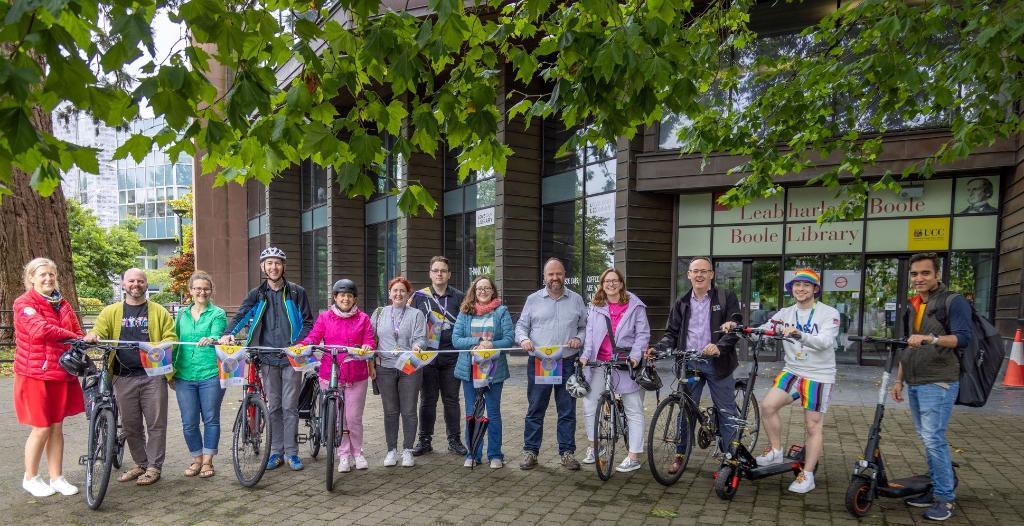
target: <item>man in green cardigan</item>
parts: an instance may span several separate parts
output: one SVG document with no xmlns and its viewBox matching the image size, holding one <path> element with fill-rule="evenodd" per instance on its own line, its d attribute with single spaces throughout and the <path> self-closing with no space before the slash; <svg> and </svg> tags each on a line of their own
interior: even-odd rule
<svg viewBox="0 0 1024 526">
<path fill-rule="evenodd" d="M 112 365 L 112 372 L 116 378 L 113 385 L 129 450 L 136 465 L 122 474 L 118 479 L 123 482 L 134 481 L 141 486 L 150 485 L 159 480 L 165 454 L 168 401 L 167 380 L 163 375 L 149 377 L 144 369 L 137 349 L 118 351 Z M 173 318 L 163 306 L 147 300 L 148 281 L 143 270 L 134 267 L 123 274 L 122 285 L 125 294 L 123 302 L 107 306 L 101 311 L 92 330 L 83 339 L 91 344 L 99 340 L 119 340 L 125 342 L 147 342 L 152 344 L 176 341 Z"/>
</svg>

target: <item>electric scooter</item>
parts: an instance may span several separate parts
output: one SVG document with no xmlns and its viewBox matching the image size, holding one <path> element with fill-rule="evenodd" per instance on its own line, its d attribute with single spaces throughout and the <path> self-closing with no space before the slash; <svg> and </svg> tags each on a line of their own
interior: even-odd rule
<svg viewBox="0 0 1024 526">
<path fill-rule="evenodd" d="M 766 466 L 758 466 L 754 456 L 743 443 L 743 435 L 746 429 L 745 423 L 759 366 L 758 357 L 767 340 L 788 340 L 781 333 L 771 330 L 736 325 L 730 332 L 738 334 L 752 343 L 753 364 L 751 368 L 749 380 L 746 384 L 743 404 L 737 422 L 722 424 L 736 427 L 736 435 L 730 443 L 719 468 L 714 474 L 716 494 L 723 500 L 731 500 L 735 495 L 741 479 L 756 480 L 785 473 L 799 474 L 804 466 L 804 453 L 802 445 L 792 445 L 787 452 L 783 462 Z"/>
<path fill-rule="evenodd" d="M 846 496 L 846 507 L 849 513 L 857 517 L 863 517 L 868 514 L 874 502 L 879 497 L 894 498 L 907 498 L 927 493 L 933 489 L 930 474 L 918 475 L 897 479 L 889 479 L 880 449 L 882 421 L 897 349 L 907 347 L 906 339 L 896 339 L 854 336 L 848 336 L 848 340 L 866 343 L 881 343 L 886 345 L 888 354 L 878 393 L 878 399 L 873 422 L 869 430 L 868 438 L 863 455 L 854 464 L 853 472 Z M 956 469 L 959 465 L 954 462 L 954 483 L 957 484 Z"/>
</svg>

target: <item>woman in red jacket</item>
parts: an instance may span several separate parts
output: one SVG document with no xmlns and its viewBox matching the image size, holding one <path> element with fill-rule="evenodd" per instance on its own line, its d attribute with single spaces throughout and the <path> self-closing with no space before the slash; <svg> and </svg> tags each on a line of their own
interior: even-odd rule
<svg viewBox="0 0 1024 526">
<path fill-rule="evenodd" d="M 14 301 L 13 308 L 16 346 L 15 361 L 14 405 L 19 423 L 30 426 L 32 430 L 25 446 L 23 488 L 34 496 L 43 497 L 59 492 L 64 495 L 75 495 L 79 490 L 67 481 L 62 475 L 63 443 L 62 422 L 64 418 L 84 412 L 83 394 L 78 382 L 61 367 L 58 361 L 66 346 L 62 341 L 83 336 L 80 325 L 70 304 L 62 298 L 57 288 L 56 266 L 52 260 L 37 257 L 26 265 L 24 271 L 25 293 Z M 50 482 L 46 483 L 38 473 L 39 464 L 44 448 L 47 454 Z"/>
</svg>

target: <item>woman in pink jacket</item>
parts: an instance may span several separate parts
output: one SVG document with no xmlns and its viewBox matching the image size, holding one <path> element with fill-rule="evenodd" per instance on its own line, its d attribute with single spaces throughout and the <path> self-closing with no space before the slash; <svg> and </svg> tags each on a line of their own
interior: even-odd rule
<svg viewBox="0 0 1024 526">
<path fill-rule="evenodd" d="M 347 279 L 341 279 L 334 283 L 332 290 L 334 305 L 321 313 L 303 343 L 313 345 L 319 344 L 359 347 L 369 352 L 375 346 L 374 333 L 369 316 L 356 306 L 358 295 L 355 283 Z M 376 374 L 372 361 L 366 361 L 354 358 L 345 353 L 339 355 L 339 386 L 343 389 L 345 433 L 338 448 L 338 472 L 350 472 L 354 463 L 356 469 L 368 469 L 368 464 L 362 451 L 363 428 L 362 420 L 369 379 L 375 378 Z M 320 386 L 326 389 L 329 384 L 333 357 L 324 352 L 319 366 Z"/>
</svg>

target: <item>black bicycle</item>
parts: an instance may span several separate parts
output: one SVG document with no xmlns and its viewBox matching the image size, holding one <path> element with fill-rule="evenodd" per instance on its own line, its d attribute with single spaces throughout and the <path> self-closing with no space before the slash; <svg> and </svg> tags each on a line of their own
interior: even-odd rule
<svg viewBox="0 0 1024 526">
<path fill-rule="evenodd" d="M 311 458 L 317 459 L 323 440 L 322 433 L 322 416 L 319 404 L 321 393 L 318 370 L 313 370 L 305 373 L 303 377 L 303 387 L 300 395 L 298 411 L 299 417 L 304 422 L 305 432 L 298 435 L 297 443 L 304 443 L 309 447 Z"/>
<path fill-rule="evenodd" d="M 318 433 L 326 450 L 325 460 L 326 472 L 325 484 L 328 491 L 333 491 L 334 485 L 334 464 L 337 458 L 336 451 L 340 444 L 344 431 L 344 397 L 343 390 L 339 386 L 339 354 L 343 355 L 347 353 L 346 349 L 333 346 L 329 347 L 314 346 L 313 350 L 332 355 L 332 361 L 329 385 L 326 389 L 318 391 L 317 398 L 313 405 L 318 408 L 320 416 L 319 421 L 320 425 Z"/>
<path fill-rule="evenodd" d="M 695 434 L 697 444 L 702 450 L 714 446 L 714 451 L 720 452 L 721 428 L 725 425 L 737 426 L 737 422 L 721 422 L 714 407 L 700 408 L 699 401 L 692 398 L 692 387 L 703 379 L 703 373 L 692 366 L 706 360 L 701 352 L 694 350 L 668 350 L 654 354 L 654 359 L 675 358 L 675 385 L 673 391 L 658 404 L 649 427 L 647 439 L 648 462 L 653 476 L 659 483 L 669 486 L 678 481 L 690 460 Z M 753 450 L 758 439 L 760 422 L 759 407 L 755 396 L 749 392 L 751 419 L 743 419 L 743 442 L 748 450 Z M 747 378 L 740 378 L 735 381 L 735 396 L 738 407 L 742 407 L 747 393 Z"/>
<path fill-rule="evenodd" d="M 627 423 L 624 406 L 620 395 L 616 392 L 612 380 L 612 369 L 629 367 L 629 359 L 616 357 L 608 361 L 592 361 L 587 363 L 586 367 L 603 368 L 605 373 L 605 380 L 602 393 L 598 401 L 597 412 L 594 423 L 594 444 L 595 468 L 600 479 L 606 481 L 610 479 L 613 470 L 615 449 L 618 437 L 622 436 L 624 444 L 628 448 L 628 442 Z"/>
<path fill-rule="evenodd" d="M 123 461 L 125 436 L 121 429 L 121 424 L 119 412 L 112 386 L 113 378 L 108 366 L 111 359 L 116 359 L 116 353 L 120 350 L 138 351 L 136 345 L 127 345 L 90 344 L 80 340 L 70 341 L 71 347 L 87 354 L 91 350 L 99 350 L 102 354 L 98 360 L 89 359 L 88 369 L 82 380 L 83 392 L 85 396 L 86 414 L 89 423 L 87 441 L 87 453 L 79 458 L 79 464 L 85 466 L 85 497 L 88 506 L 95 511 L 100 507 L 105 497 L 112 470 L 120 468 Z"/>
</svg>

